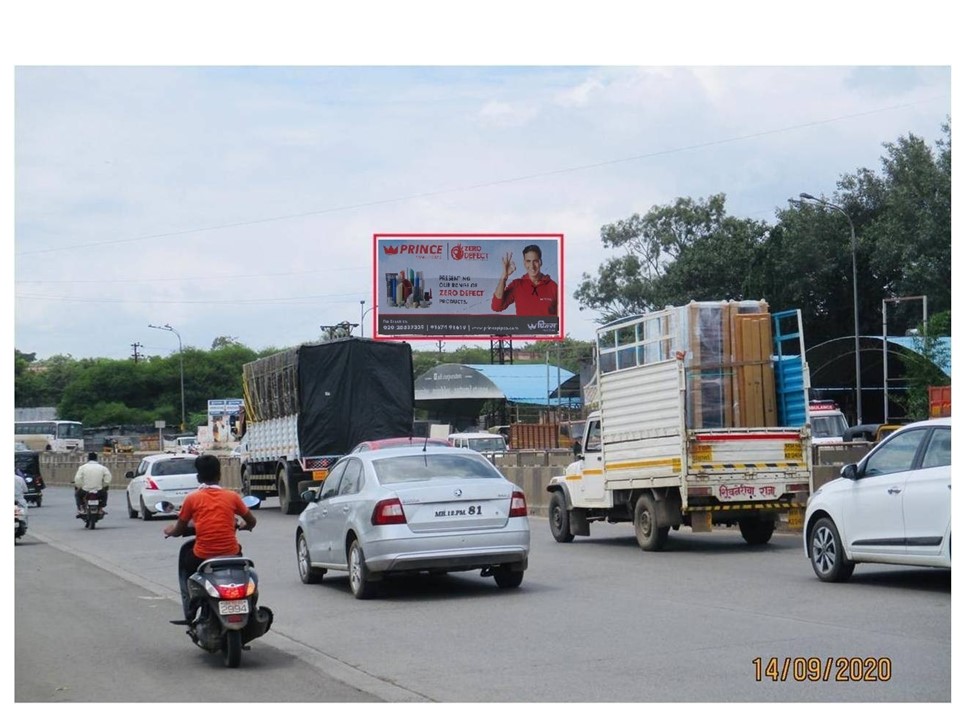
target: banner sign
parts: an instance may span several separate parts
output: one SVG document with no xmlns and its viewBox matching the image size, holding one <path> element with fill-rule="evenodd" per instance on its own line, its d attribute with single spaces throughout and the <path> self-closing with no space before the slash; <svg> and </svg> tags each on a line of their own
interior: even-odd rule
<svg viewBox="0 0 960 720">
<path fill-rule="evenodd" d="M 374 234 L 374 339 L 467 340 L 508 337 L 519 340 L 561 340 L 563 336 L 563 234 Z"/>
</svg>

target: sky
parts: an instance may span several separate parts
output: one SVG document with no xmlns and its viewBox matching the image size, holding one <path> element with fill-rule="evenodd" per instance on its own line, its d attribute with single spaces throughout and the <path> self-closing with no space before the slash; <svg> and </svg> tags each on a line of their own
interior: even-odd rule
<svg viewBox="0 0 960 720">
<path fill-rule="evenodd" d="M 79 358 L 171 355 L 181 345 L 208 350 L 215 339 L 226 336 L 257 350 L 316 341 L 324 325 L 361 322 L 368 338 L 373 328 L 372 238 L 375 233 L 563 233 L 565 331 L 576 340 L 591 340 L 598 315 L 580 308 L 572 293 L 610 254 L 599 241 L 602 226 L 683 198 L 726 194 L 728 214 L 771 222 L 801 191 L 829 197 L 843 173 L 879 168 L 884 144 L 910 132 L 935 143 L 951 110 L 951 59 L 917 49 L 913 63 L 892 52 L 887 64 L 864 52 L 862 64 L 809 50 L 814 31 L 832 48 L 844 34 L 787 14 L 770 22 L 797 28 L 799 51 L 759 27 L 753 30 L 760 53 L 743 52 L 734 28 L 727 45 L 704 51 L 692 27 L 687 48 L 637 49 L 633 63 L 627 42 L 638 37 L 608 17 L 541 27 L 534 15 L 508 33 L 493 19 L 475 19 L 476 34 L 462 41 L 405 19 L 364 28 L 360 14 L 353 18 L 363 45 L 318 46 L 334 34 L 319 18 L 316 61 L 274 39 L 267 49 L 221 32 L 207 48 L 196 25 L 189 34 L 174 17 L 155 17 L 157 35 L 135 39 L 109 32 L 84 15 L 63 18 L 65 31 L 78 22 L 93 32 L 88 41 L 64 50 L 53 37 L 15 33 L 9 91 L 12 146 L 12 337 L 14 348 L 44 358 L 61 354 Z M 499 30 L 505 53 L 477 41 Z M 180 33 L 181 51 L 163 45 L 170 33 Z M 39 29 L 47 2 L 27 16 Z M 578 34 L 595 48 L 591 54 L 574 42 Z M 436 343 L 414 343 L 415 349 L 436 349 Z M 216 24 L 213 13 L 196 22 Z M 175 333 L 148 327 L 170 325 Z"/>
</svg>

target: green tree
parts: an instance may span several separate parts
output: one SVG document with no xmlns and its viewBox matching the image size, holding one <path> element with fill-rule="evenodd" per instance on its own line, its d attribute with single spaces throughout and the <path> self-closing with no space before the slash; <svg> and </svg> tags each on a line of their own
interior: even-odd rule
<svg viewBox="0 0 960 720">
<path fill-rule="evenodd" d="M 943 311 L 930 317 L 926 326 L 920 326 L 914 341 L 914 349 L 917 354 L 905 357 L 905 368 L 908 387 L 906 409 L 908 419 L 919 420 L 928 418 L 928 387 L 949 384 L 949 379 L 940 368 L 949 361 L 950 352 L 949 345 L 943 342 L 943 338 L 950 336 L 950 311 Z"/>
<path fill-rule="evenodd" d="M 949 121 L 942 126 L 944 137 L 936 142 L 936 151 L 922 139 L 910 134 L 884 146 L 886 154 L 881 160 L 881 170 L 877 174 L 862 168 L 857 174 L 844 176 L 839 185 L 838 200 L 843 204 L 857 205 L 871 209 L 871 216 L 860 234 L 869 253 L 867 268 L 885 297 L 926 295 L 932 314 L 949 309 L 951 294 L 951 129 Z"/>
<path fill-rule="evenodd" d="M 587 273 L 573 295 L 581 305 L 598 311 L 603 322 L 671 305 L 684 305 L 692 300 L 741 299 L 753 295 L 762 286 L 763 272 L 758 251 L 770 231 L 765 223 L 728 216 L 725 209 L 725 195 L 721 193 L 704 199 L 679 198 L 671 206 L 655 206 L 642 217 L 638 215 L 601 227 L 601 242 L 605 248 L 623 251 L 623 254 L 602 263 L 595 278 Z"/>
</svg>

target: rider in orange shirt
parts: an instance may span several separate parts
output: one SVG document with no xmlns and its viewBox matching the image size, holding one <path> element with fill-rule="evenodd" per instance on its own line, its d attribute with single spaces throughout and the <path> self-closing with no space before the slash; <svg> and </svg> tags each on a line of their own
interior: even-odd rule
<svg viewBox="0 0 960 720">
<path fill-rule="evenodd" d="M 195 461 L 199 488 L 186 496 L 176 522 L 164 528 L 164 537 L 176 537 L 195 534 L 196 538 L 184 544 L 180 551 L 178 567 L 182 602 L 185 621 L 172 621 L 176 624 L 189 624 L 192 619 L 187 588 L 187 578 L 194 573 L 203 561 L 210 558 L 242 555 L 242 549 L 236 538 L 236 516 L 240 516 L 244 522 L 240 529 L 252 530 L 256 523 L 256 518 L 244 504 L 238 494 L 220 487 L 221 468 L 219 459 L 213 455 L 199 455 Z"/>
</svg>

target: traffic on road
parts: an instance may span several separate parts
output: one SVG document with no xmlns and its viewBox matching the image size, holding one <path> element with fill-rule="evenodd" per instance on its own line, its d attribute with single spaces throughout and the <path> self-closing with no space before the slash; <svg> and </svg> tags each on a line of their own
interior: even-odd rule
<svg viewBox="0 0 960 720">
<path fill-rule="evenodd" d="M 529 561 L 522 586 L 506 593 L 477 573 L 425 574 L 385 578 L 376 598 L 357 603 L 347 574 L 326 575 L 318 587 L 303 586 L 298 565 L 297 524 L 270 498 L 257 511 L 256 531 L 244 535 L 243 550 L 259 571 L 261 599 L 275 612 L 273 629 L 250 648 L 241 667 L 233 671 L 183 641 L 183 628 L 168 624 L 180 611 L 175 561 L 180 543 L 162 538 L 162 523 L 129 518 L 122 508 L 112 509 L 91 534 L 75 522 L 72 490 L 48 486 L 43 507 L 31 513 L 30 529 L 15 549 L 17 701 L 97 700 L 74 688 L 97 687 L 112 700 L 158 702 L 183 698 L 183 692 L 164 680 L 159 668 L 178 667 L 226 683 L 229 673 L 244 673 L 235 691 L 255 701 L 341 701 L 345 694 L 361 702 L 761 702 L 886 701 L 945 702 L 950 700 L 950 571 L 942 569 L 866 565 L 843 585 L 822 584 L 811 571 L 799 533 L 776 532 L 766 545 L 746 545 L 735 528 L 699 534 L 681 528 L 660 553 L 641 552 L 632 531 L 617 525 L 593 524 L 591 535 L 563 545 L 554 541 L 547 518 L 531 517 Z M 96 664 L 64 661 L 88 647 L 121 658 L 106 681 Z M 110 634 L 91 645 L 89 629 L 72 606 Z M 58 587 L 82 587 L 83 600 L 57 602 Z M 260 686 L 246 686 L 252 669 Z"/>
</svg>

